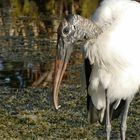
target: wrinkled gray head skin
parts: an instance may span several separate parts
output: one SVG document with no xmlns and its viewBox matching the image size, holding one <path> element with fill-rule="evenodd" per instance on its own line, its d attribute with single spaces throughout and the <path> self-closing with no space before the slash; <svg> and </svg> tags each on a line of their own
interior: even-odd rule
<svg viewBox="0 0 140 140">
<path fill-rule="evenodd" d="M 57 109 L 59 108 L 58 101 L 58 92 L 61 81 L 67 65 L 68 61 L 73 50 L 73 44 L 78 41 L 85 41 L 92 38 L 92 39 L 97 38 L 98 34 L 99 34 L 100 30 L 92 21 L 82 17 L 78 15 L 70 15 L 66 17 L 65 18 L 60 24 L 58 28 L 58 32 L 57 49 L 57 53 L 55 65 L 54 80 L 53 93 L 53 97 L 55 108 Z"/>
<path fill-rule="evenodd" d="M 60 24 L 58 30 L 58 40 L 57 45 L 58 55 L 61 60 L 63 60 L 68 61 L 71 53 L 73 50 L 73 44 L 78 41 L 83 39 L 84 37 L 84 32 L 80 29 L 81 27 L 80 22 L 81 24 L 82 18 L 78 15 L 70 15 L 66 17 Z M 67 53 L 67 58 L 66 55 L 63 54 Z"/>
<path fill-rule="evenodd" d="M 68 15 L 60 24 L 58 30 L 58 39 L 62 38 L 64 42 L 62 43 L 71 44 L 72 44 L 80 40 L 81 41 L 85 41 L 85 40 L 97 37 L 98 34 L 100 29 L 97 26 L 97 25 L 90 20 L 89 20 L 78 15 Z"/>
<path fill-rule="evenodd" d="M 78 15 L 70 15 L 66 17 L 61 23 L 58 29 L 58 37 L 62 37 L 64 41 L 71 44 L 75 42 L 75 41 L 82 40 L 84 35 L 84 33 L 82 29 L 81 31 L 82 24 L 81 26 L 82 22 L 82 17 L 81 17 Z"/>
</svg>

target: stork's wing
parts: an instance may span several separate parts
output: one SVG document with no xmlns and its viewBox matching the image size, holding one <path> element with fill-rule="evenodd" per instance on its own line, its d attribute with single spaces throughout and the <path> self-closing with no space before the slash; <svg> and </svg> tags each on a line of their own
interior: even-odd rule
<svg viewBox="0 0 140 140">
<path fill-rule="evenodd" d="M 88 91 L 89 81 L 90 75 L 93 68 L 93 66 L 91 66 L 88 58 L 87 57 L 84 61 L 85 73 L 86 86 L 87 94 L 87 104 L 88 116 L 90 123 L 93 123 L 99 121 L 97 120 L 101 120 L 100 119 L 98 114 L 101 112 L 95 108 L 92 102 L 91 97 L 92 96 L 88 95 Z M 119 105 L 115 110 L 114 108 L 114 104 L 117 102 L 113 102 L 110 106 L 110 116 L 111 120 L 112 120 L 119 117 L 124 108 L 126 100 L 125 102 L 125 100 L 121 100 Z M 104 124 L 106 119 L 106 112 L 104 115 L 103 122 L 99 122 L 102 124 Z"/>
<path fill-rule="evenodd" d="M 99 120 L 97 114 L 97 110 L 94 106 L 91 99 L 91 96 L 88 95 L 88 92 L 89 80 L 92 69 L 93 66 L 91 66 L 88 58 L 86 58 L 84 62 L 85 70 L 85 75 L 86 83 L 87 97 L 87 104 L 88 116 L 90 123 L 93 123 L 98 121 Z"/>
</svg>

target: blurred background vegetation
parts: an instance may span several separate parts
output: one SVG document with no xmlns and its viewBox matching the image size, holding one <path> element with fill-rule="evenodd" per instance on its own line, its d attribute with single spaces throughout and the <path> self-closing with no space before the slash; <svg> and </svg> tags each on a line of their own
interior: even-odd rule
<svg viewBox="0 0 140 140">
<path fill-rule="evenodd" d="M 60 17 L 69 13 L 77 13 L 82 15 L 86 17 L 90 17 L 88 16 L 94 11 L 98 4 L 98 2 L 101 0 L 7 0 L 5 1 L 3 0 L 3 2 L 1 2 L 1 6 L 3 6 L 7 5 L 11 6 L 11 7 L 13 11 L 12 12 L 13 16 L 30 16 L 34 18 L 36 18 L 41 15 L 45 16 L 48 15 L 56 15 Z"/>
<path fill-rule="evenodd" d="M 6 34 L 12 36 L 14 35 L 17 36 L 21 33 L 24 37 L 29 35 L 30 34 L 26 32 L 30 29 L 33 33 L 31 34 L 36 37 L 41 34 L 46 34 L 46 36 L 50 37 L 50 33 L 52 32 L 56 32 L 57 27 L 59 23 L 58 20 L 61 20 L 65 15 L 72 14 L 79 14 L 85 17 L 89 18 L 92 13 L 94 13 L 95 10 L 99 4 L 102 0 L 0 0 L 0 25 L 5 28 L 8 28 L 8 31 L 4 30 L 3 32 L 0 32 L 0 34 Z M 10 25 L 6 27 L 8 17 L 10 17 Z"/>
<path fill-rule="evenodd" d="M 79 14 L 85 17 L 89 18 L 92 13 L 94 13 L 95 10 L 99 4 L 102 0 L 1 0 L 0 3 L 0 22 L 2 26 L 6 25 L 6 16 L 4 16 L 5 12 L 1 9 L 3 9 L 7 11 L 7 16 L 11 17 L 11 24 L 8 31 L 11 36 L 14 35 L 18 36 L 20 33 L 24 36 L 28 36 L 27 30 L 30 28 L 32 31 L 34 36 L 37 36 L 41 34 L 53 32 L 56 32 L 57 27 L 59 23 L 58 20 L 62 19 L 65 15 L 72 14 Z M 50 37 L 50 34 L 47 36 Z"/>
<path fill-rule="evenodd" d="M 102 0 L 0 0 L 0 53 L 1 51 L 0 57 L 6 58 L 10 57 L 9 53 L 3 53 L 3 51 L 5 52 L 9 52 L 13 53 L 13 50 L 16 50 L 26 49 L 26 51 L 24 50 L 21 56 L 25 56 L 23 57 L 31 59 L 31 54 L 29 51 L 29 49 L 38 53 L 39 53 L 39 50 L 43 50 L 42 53 L 42 60 L 48 59 L 50 62 L 49 56 L 55 58 L 55 54 L 57 34 L 57 29 L 60 22 L 63 17 L 69 14 L 78 14 L 87 18 L 91 18 L 90 17 L 94 12 Z M 45 79 L 50 79 L 47 77 L 52 77 L 52 76 L 54 67 L 53 62 L 49 70 L 50 72 L 49 74 L 47 73 L 40 74 L 41 64 L 39 63 L 40 64 L 36 64 L 37 70 L 35 71 L 37 71 L 35 75 L 39 75 L 39 78 L 36 78 L 35 82 L 33 84 L 34 86 L 38 86 Z M 41 55 L 36 55 L 34 59 L 38 57 L 41 59 Z M 81 57 L 80 55 L 81 53 L 77 54 L 77 52 L 75 56 Z M 48 50 L 44 52 L 45 47 Z M 17 52 L 15 51 L 15 52 L 17 56 Z M 11 49 L 10 51 L 7 49 Z M 44 54 L 46 54 L 46 58 Z"/>
<path fill-rule="evenodd" d="M 90 16 L 94 11 L 101 0 L 1 0 L 0 3 L 0 21 L 2 26 L 6 25 L 6 20 L 7 16 L 11 17 L 11 24 L 8 31 L 11 36 L 14 35 L 18 36 L 20 33 L 24 36 L 28 35 L 27 31 L 27 27 L 26 25 L 30 26 L 34 36 L 38 36 L 41 33 L 56 32 L 57 27 L 59 23 L 58 20 L 59 20 L 66 15 L 71 14 L 79 14 L 85 17 L 90 17 Z M 2 10 L 7 10 L 6 16 L 4 16 L 5 12 L 5 11 Z M 50 35 L 51 34 L 47 35 L 50 36 Z"/>
<path fill-rule="evenodd" d="M 55 55 L 57 32 L 57 28 L 60 22 L 63 17 L 69 14 L 79 14 L 85 17 L 89 18 L 90 16 L 95 10 L 101 0 L 0 0 L 0 47 L 1 57 L 6 59 L 13 60 L 12 55 L 8 53 L 13 53 L 16 49 L 22 51 L 22 57 L 31 59 L 31 51 L 37 52 L 42 54 L 42 58 L 44 61 L 44 57 L 50 61 L 49 55 L 55 59 Z M 37 86 L 41 84 L 45 86 L 44 78 L 48 81 L 49 77 L 52 77 L 53 71 L 53 63 L 48 65 L 51 65 L 50 70 L 49 68 L 50 73 L 46 73 L 40 74 L 41 64 L 37 62 L 36 67 L 37 70 L 31 70 L 36 71 L 35 75 L 39 75 L 33 83 L 33 86 Z M 41 59 L 41 55 L 36 55 L 34 59 Z M 46 49 L 48 50 L 42 53 L 39 51 Z M 15 51 L 14 58 L 18 53 Z M 18 58 L 16 61 L 20 59 Z M 30 69 L 26 71 L 30 71 Z"/>
</svg>

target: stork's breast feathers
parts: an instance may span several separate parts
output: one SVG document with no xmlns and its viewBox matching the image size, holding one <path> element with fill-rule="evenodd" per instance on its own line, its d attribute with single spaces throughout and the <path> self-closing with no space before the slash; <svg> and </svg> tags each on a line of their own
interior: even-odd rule
<svg viewBox="0 0 140 140">
<path fill-rule="evenodd" d="M 140 18 L 138 18 L 138 17 L 140 13 L 140 5 L 138 6 L 134 9 L 134 5 L 133 3 L 131 7 L 128 8 L 133 8 L 133 9 L 131 13 L 131 9 L 128 9 L 119 16 L 121 17 L 116 17 L 116 20 L 105 30 L 99 35 L 97 39 L 94 39 L 88 40 L 84 47 L 85 52 L 85 56 L 89 58 L 91 64 L 96 63 L 99 65 L 106 65 L 115 66 L 115 69 L 121 67 L 131 65 L 139 67 L 140 65 L 140 57 L 139 53 L 140 41 L 139 37 L 140 33 Z"/>
<path fill-rule="evenodd" d="M 84 47 L 85 57 L 89 58 L 91 64 L 94 64 L 95 67 L 92 69 L 92 73 L 90 77 L 89 94 L 91 95 L 94 105 L 99 108 L 101 107 L 100 100 L 101 98 L 104 102 L 104 94 L 100 92 L 101 88 L 105 89 L 108 88 L 109 97 L 110 97 L 112 101 L 116 99 L 125 99 L 134 95 L 138 90 L 140 83 L 140 54 L 139 50 L 140 46 L 140 37 L 139 39 L 140 31 L 140 18 L 138 18 L 140 14 L 140 4 L 133 1 L 126 1 L 125 7 L 121 6 L 117 6 L 121 9 L 115 9 L 115 5 L 111 6 L 115 13 L 115 20 L 108 26 L 106 30 L 95 39 L 88 40 Z M 98 16 L 105 19 L 108 21 L 108 16 L 107 18 L 101 15 Z M 99 21 L 101 25 L 102 20 L 97 20 L 96 22 L 97 26 Z M 116 4 L 117 3 L 121 5 L 121 1 L 122 0 L 118 0 L 120 3 L 116 0 Z M 107 1 L 111 3 L 111 0 Z M 103 14 L 100 11 L 99 14 Z M 98 97 L 101 96 L 102 98 Z"/>
</svg>

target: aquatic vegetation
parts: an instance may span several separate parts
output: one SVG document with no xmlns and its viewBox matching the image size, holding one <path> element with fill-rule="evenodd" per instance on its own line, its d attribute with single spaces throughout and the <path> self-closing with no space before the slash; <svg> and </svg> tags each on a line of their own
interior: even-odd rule
<svg viewBox="0 0 140 140">
<path fill-rule="evenodd" d="M 71 88 L 67 83 L 61 87 L 61 92 L 64 96 L 60 99 L 63 104 L 60 110 L 56 111 L 51 103 L 50 95 L 51 91 L 49 87 L 44 89 L 40 88 L 28 88 L 23 90 L 22 92 L 18 90 L 4 87 L 0 87 L 0 139 L 10 139 L 8 138 L 17 139 L 46 139 L 54 139 L 58 138 L 65 139 L 93 139 L 91 138 L 100 139 L 104 136 L 105 139 L 105 133 L 103 127 L 98 124 L 90 125 L 87 120 L 86 103 L 86 95 L 81 94 L 81 89 L 80 85 L 74 85 Z M 138 94 L 130 109 L 128 120 L 128 130 L 127 134 L 128 139 L 138 139 L 140 136 L 139 124 L 140 120 L 139 116 L 140 114 L 139 110 L 140 102 L 140 97 Z M 118 138 L 119 132 L 119 127 L 117 121 L 113 121 L 113 123 L 115 130 L 113 130 L 113 138 Z"/>
</svg>

